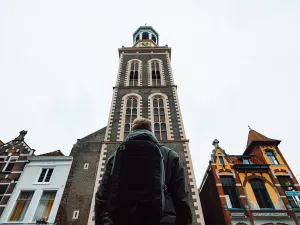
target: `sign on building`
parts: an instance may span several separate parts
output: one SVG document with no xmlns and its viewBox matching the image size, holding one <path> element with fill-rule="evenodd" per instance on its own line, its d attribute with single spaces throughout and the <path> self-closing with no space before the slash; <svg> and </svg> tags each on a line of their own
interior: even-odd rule
<svg viewBox="0 0 300 225">
<path fill-rule="evenodd" d="M 289 196 L 300 196 L 300 191 L 285 191 L 286 195 Z"/>
</svg>

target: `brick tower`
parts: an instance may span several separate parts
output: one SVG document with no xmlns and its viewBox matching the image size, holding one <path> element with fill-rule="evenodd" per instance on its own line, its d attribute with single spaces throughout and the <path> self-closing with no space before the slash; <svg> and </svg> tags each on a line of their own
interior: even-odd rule
<svg viewBox="0 0 300 225">
<path fill-rule="evenodd" d="M 186 170 L 186 176 L 190 193 L 190 201 L 193 214 L 193 224 L 204 224 L 201 207 L 196 184 L 188 142 L 185 134 L 177 93 L 177 87 L 174 82 L 171 65 L 171 48 L 167 46 L 159 46 L 159 35 L 151 26 L 141 26 L 133 33 L 133 47 L 123 47 L 119 49 L 119 68 L 115 85 L 113 92 L 107 127 L 100 130 L 82 139 L 79 139 L 72 149 L 71 154 L 74 158 L 73 164 L 64 193 L 57 219 L 57 223 L 63 225 L 87 224 L 90 225 L 94 224 L 94 195 L 102 178 L 106 161 L 109 157 L 117 148 L 131 130 L 131 125 L 134 119 L 138 117 L 143 117 L 151 119 L 155 134 L 159 141 L 177 152 Z"/>
</svg>

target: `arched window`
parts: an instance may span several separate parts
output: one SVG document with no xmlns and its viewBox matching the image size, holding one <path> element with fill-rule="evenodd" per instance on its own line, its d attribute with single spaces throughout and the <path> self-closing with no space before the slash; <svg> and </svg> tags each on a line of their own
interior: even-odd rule
<svg viewBox="0 0 300 225">
<path fill-rule="evenodd" d="M 126 104 L 125 124 L 124 129 L 124 139 L 125 139 L 127 135 L 131 132 L 132 124 L 135 118 L 137 118 L 137 98 L 133 97 L 131 97 L 127 99 Z"/>
<path fill-rule="evenodd" d="M 132 62 L 130 66 L 129 81 L 129 86 L 138 86 L 139 76 L 139 62 L 135 61 L 133 62 Z"/>
<path fill-rule="evenodd" d="M 151 72 L 152 86 L 160 86 L 161 84 L 161 76 L 159 64 L 157 61 L 153 61 L 151 64 Z"/>
<path fill-rule="evenodd" d="M 250 182 L 251 185 L 255 196 L 258 204 L 260 208 L 273 208 L 273 204 L 272 203 L 269 195 L 265 186 L 265 182 L 259 179 L 252 179 Z"/>
<path fill-rule="evenodd" d="M 156 40 L 157 40 L 155 35 L 152 34 L 152 39 L 156 44 Z"/>
<path fill-rule="evenodd" d="M 139 35 L 137 35 L 136 38 L 136 42 L 139 41 Z"/>
<path fill-rule="evenodd" d="M 153 108 L 154 126 L 154 131 L 155 135 L 158 140 L 167 140 L 167 131 L 165 115 L 164 102 L 161 96 L 157 96 L 153 98 Z"/>
<path fill-rule="evenodd" d="M 143 32 L 142 35 L 142 39 L 149 39 L 149 33 L 147 32 Z"/>
</svg>

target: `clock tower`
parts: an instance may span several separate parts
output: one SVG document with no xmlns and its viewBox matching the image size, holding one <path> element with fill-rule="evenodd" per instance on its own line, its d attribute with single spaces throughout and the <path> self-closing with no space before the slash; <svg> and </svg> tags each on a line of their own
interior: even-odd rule
<svg viewBox="0 0 300 225">
<path fill-rule="evenodd" d="M 159 35 L 153 27 L 149 26 L 140 26 L 133 34 L 133 46 L 119 48 L 119 67 L 114 88 L 113 89 L 111 105 L 108 116 L 108 121 L 107 126 L 77 141 L 71 152 L 74 159 L 57 219 L 57 225 L 94 225 L 94 203 L 95 194 L 101 182 L 107 160 L 114 152 L 130 132 L 133 120 L 138 117 L 149 118 L 152 122 L 155 135 L 161 144 L 165 145 L 177 152 L 185 169 L 189 193 L 190 203 L 193 215 L 193 225 L 204 225 L 201 206 L 193 168 L 189 145 L 189 141 L 185 133 L 177 90 L 173 75 L 171 64 L 171 48 L 166 46 L 159 46 Z"/>
<path fill-rule="evenodd" d="M 140 27 L 134 32 L 133 36 L 133 40 L 134 44 L 133 47 L 158 47 L 158 40 L 159 35 L 158 34 L 152 27 L 148 26 L 142 26 L 144 27 Z"/>
</svg>

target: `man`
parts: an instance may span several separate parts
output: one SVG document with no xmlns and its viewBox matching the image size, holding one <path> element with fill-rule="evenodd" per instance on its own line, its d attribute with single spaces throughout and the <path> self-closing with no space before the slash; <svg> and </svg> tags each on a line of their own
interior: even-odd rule
<svg viewBox="0 0 300 225">
<path fill-rule="evenodd" d="M 160 145 L 152 131 L 151 121 L 144 118 L 138 118 L 133 121 L 132 127 L 132 131 L 118 149 L 108 160 L 103 178 L 95 197 L 95 224 L 98 225 L 142 225 L 146 224 L 153 225 L 186 225 L 192 223 L 192 218 L 187 187 L 185 178 L 184 169 L 176 152 L 164 146 Z M 160 154 L 162 159 L 162 168 L 159 167 Z M 161 186 L 162 192 L 157 191 Z M 162 209 L 162 213 L 158 212 Z"/>
</svg>

